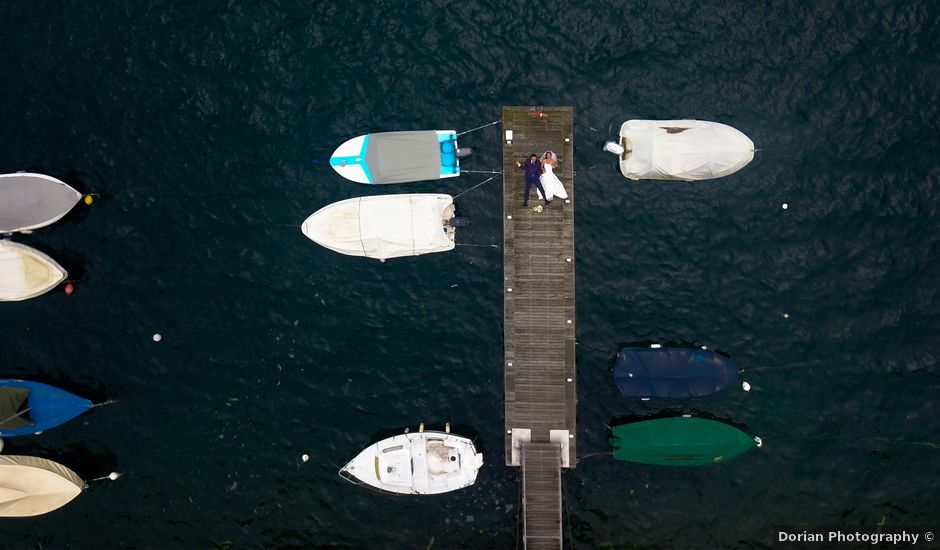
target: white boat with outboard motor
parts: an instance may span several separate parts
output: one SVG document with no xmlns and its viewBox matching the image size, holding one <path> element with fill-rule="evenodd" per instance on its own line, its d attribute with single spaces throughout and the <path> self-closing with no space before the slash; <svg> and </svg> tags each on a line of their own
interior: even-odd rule
<svg viewBox="0 0 940 550">
<path fill-rule="evenodd" d="M 620 127 L 620 143 L 607 142 L 603 149 L 618 156 L 620 170 L 625 177 L 635 180 L 646 179 L 692 181 L 723 177 L 738 171 L 752 160 L 755 152 L 754 143 L 745 134 L 730 126 L 715 122 L 692 120 L 628 120 Z"/>
<path fill-rule="evenodd" d="M 455 130 L 421 130 L 371 133 L 349 139 L 336 149 L 330 159 L 330 165 L 341 176 L 352 181 L 365 184 L 394 184 L 456 177 L 460 175 L 460 159 L 472 154 L 470 148 L 459 148 L 457 144 L 457 134 Z"/>
<path fill-rule="evenodd" d="M 67 184 L 51 176 L 36 173 L 21 172 L 0 175 L 0 233 L 28 232 L 51 224 L 60 219 L 74 207 L 82 197 L 80 193 Z"/>
<path fill-rule="evenodd" d="M 302 232 L 313 241 L 329 249 L 343 254 L 383 260 L 394 257 L 411 256 L 451 250 L 456 246 L 455 240 L 456 228 L 466 225 L 466 219 L 455 217 L 454 197 L 444 194 L 400 194 L 352 198 L 327 205 L 308 217 L 302 224 Z"/>
<path fill-rule="evenodd" d="M 340 470 L 339 475 L 348 481 L 361 483 L 384 492 L 407 495 L 428 495 L 445 493 L 473 485 L 483 462 L 482 453 L 477 452 L 471 439 L 451 434 L 449 424 L 445 424 L 445 432 L 425 431 L 423 422 L 415 434 L 407 430 L 402 434 L 384 439 L 366 448 Z"/>
</svg>

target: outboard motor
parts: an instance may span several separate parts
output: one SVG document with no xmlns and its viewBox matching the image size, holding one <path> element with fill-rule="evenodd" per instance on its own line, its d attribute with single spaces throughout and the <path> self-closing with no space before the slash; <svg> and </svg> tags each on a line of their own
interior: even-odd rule
<svg viewBox="0 0 940 550">
<path fill-rule="evenodd" d="M 460 147 L 462 148 L 458 148 L 456 152 L 457 158 L 465 158 L 471 155 L 472 153 L 472 148 L 466 147 Z"/>
<path fill-rule="evenodd" d="M 465 217 L 453 217 L 449 222 L 449 226 L 454 228 L 467 226 L 469 223 L 469 219 Z"/>
<path fill-rule="evenodd" d="M 603 150 L 605 151 L 614 154 L 618 156 L 622 156 L 625 152 L 625 148 L 615 142 L 609 141 L 604 144 Z"/>
</svg>

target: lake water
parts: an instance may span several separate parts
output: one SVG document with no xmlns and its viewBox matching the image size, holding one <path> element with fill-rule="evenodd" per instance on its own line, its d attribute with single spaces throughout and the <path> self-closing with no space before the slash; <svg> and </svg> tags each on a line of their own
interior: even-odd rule
<svg viewBox="0 0 940 550">
<path fill-rule="evenodd" d="M 339 178 L 324 162 L 341 141 L 373 130 L 473 128 L 497 119 L 502 105 L 572 105 L 576 123 L 579 453 L 607 452 L 607 426 L 616 419 L 685 412 L 727 420 L 764 439 L 764 447 L 718 467 L 675 469 L 614 462 L 607 456 L 588 456 L 564 475 L 566 543 L 573 547 L 768 547 L 772 524 L 924 524 L 940 519 L 940 407 L 936 398 L 940 381 L 940 114 L 940 8 L 932 2 L 580 2 L 242 2 L 219 2 L 9 2 L 0 7 L 5 38 L 0 61 L 7 74 L 0 92 L 0 171 L 46 172 L 100 198 L 54 226 L 17 239 L 51 254 L 78 279 L 74 296 L 57 292 L 0 308 L 0 375 L 46 381 L 96 400 L 120 400 L 41 436 L 6 441 L 5 453 L 51 457 L 90 479 L 117 470 L 124 478 L 94 485 L 62 510 L 37 518 L 1 521 L 5 548 L 512 548 L 518 533 L 519 473 L 502 465 L 502 261 L 500 248 L 459 246 L 454 252 L 380 262 L 334 254 L 303 237 L 298 224 L 326 203 L 376 192 Z M 720 121 L 742 130 L 762 149 L 749 166 L 731 177 L 692 184 L 625 180 L 601 146 L 627 118 L 685 118 Z M 337 478 L 336 469 L 369 443 L 422 421 L 476 438 L 488 460 L 473 488 L 433 498 L 399 498 L 371 493 Z M 620 345 L 655 342 L 704 344 L 733 354 L 753 387 L 692 401 L 629 402 L 610 392 L 608 366 Z M 457 237 L 461 244 L 502 244 L 499 179 L 459 197 L 457 211 L 474 222 Z M 499 126 L 491 126 L 460 139 L 476 151 L 464 169 L 493 170 L 500 166 Z M 452 180 L 384 188 L 377 192 L 462 192 L 486 177 L 468 174 Z"/>
</svg>

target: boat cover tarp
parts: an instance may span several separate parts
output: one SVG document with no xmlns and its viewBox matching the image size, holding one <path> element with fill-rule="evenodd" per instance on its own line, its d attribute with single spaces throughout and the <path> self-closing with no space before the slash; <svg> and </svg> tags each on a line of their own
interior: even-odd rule
<svg viewBox="0 0 940 550">
<path fill-rule="evenodd" d="M 442 176 L 442 145 L 435 130 L 387 132 L 369 134 L 366 161 L 374 184 L 399 183 L 438 179 Z"/>
<path fill-rule="evenodd" d="M 83 481 L 75 472 L 53 461 L 34 457 L 0 455 L 0 517 L 22 517 L 40 515 L 59 508 L 73 499 L 80 493 L 84 485 Z"/>
<path fill-rule="evenodd" d="M 30 173 L 0 174 L 0 232 L 14 232 L 38 228 L 52 223 L 64 216 L 81 199 L 81 194 L 64 182 L 46 175 Z"/>
<path fill-rule="evenodd" d="M 0 435 L 6 435 L 5 431 L 20 428 L 31 424 L 28 412 L 22 413 L 27 407 L 27 400 L 30 393 L 29 389 L 21 387 L 0 386 Z"/>
<path fill-rule="evenodd" d="M 738 383 L 738 366 L 731 359 L 715 352 L 698 348 L 624 348 L 618 354 L 613 367 L 613 379 L 620 392 L 626 397 L 655 397 L 674 398 L 695 397 L 709 395 Z"/>
<path fill-rule="evenodd" d="M 6 240 L 0 240 L 0 301 L 12 301 L 28 299 L 43 294 L 65 279 L 67 274 L 63 268 L 46 255 L 39 251 L 27 246 Z"/>
<path fill-rule="evenodd" d="M 444 223 L 453 217 L 453 197 L 443 194 L 401 194 L 353 198 L 331 204 L 314 213 L 302 224 L 302 232 L 322 246 L 343 254 L 381 259 L 446 251 L 456 247 Z"/>
<path fill-rule="evenodd" d="M 50 429 L 74 418 L 85 412 L 93 406 L 92 402 L 50 385 L 32 381 L 11 379 L 0 379 L 0 436 L 5 437 L 25 436 Z M 18 391 L 25 391 L 29 393 L 27 403 L 29 409 L 28 416 L 24 415 L 18 418 L 29 420 L 28 424 L 15 427 L 6 425 L 2 420 L 16 414 L 16 412 L 4 415 L 4 394 Z"/>
<path fill-rule="evenodd" d="M 610 442 L 614 449 L 613 457 L 618 460 L 660 465 L 681 466 L 690 466 L 710 464 L 730 459 L 756 446 L 755 439 L 734 427 L 717 421 L 698 418 L 675 417 L 647 420 L 613 427 Z"/>
<path fill-rule="evenodd" d="M 754 152 L 754 144 L 748 137 L 736 129 L 720 123 L 692 120 L 628 120 L 622 125 L 620 134 L 632 151 L 625 154 L 620 163 L 622 174 L 632 179 L 704 180 L 728 175 L 740 169 L 752 160 Z"/>
</svg>

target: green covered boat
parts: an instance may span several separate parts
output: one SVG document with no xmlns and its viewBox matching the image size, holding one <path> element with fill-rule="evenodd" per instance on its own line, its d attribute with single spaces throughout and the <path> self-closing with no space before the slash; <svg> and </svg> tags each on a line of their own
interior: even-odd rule
<svg viewBox="0 0 940 550">
<path fill-rule="evenodd" d="M 613 457 L 618 460 L 658 465 L 683 466 L 705 465 L 725 461 L 761 444 L 760 438 L 750 436 L 735 427 L 713 420 L 687 417 L 675 417 L 647 420 L 613 427 L 610 442 L 614 449 Z"/>
</svg>

